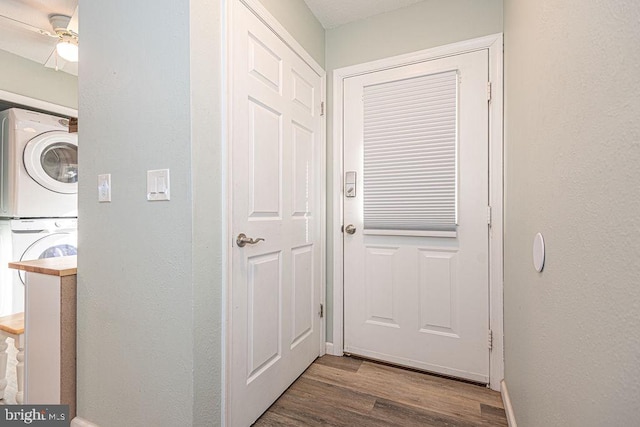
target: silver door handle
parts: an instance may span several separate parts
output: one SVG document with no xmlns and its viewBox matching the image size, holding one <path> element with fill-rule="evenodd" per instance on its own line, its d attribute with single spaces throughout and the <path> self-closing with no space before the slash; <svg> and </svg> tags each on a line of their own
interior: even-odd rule
<svg viewBox="0 0 640 427">
<path fill-rule="evenodd" d="M 238 247 L 243 247 L 247 244 L 255 244 L 261 241 L 265 241 L 265 239 L 263 238 L 258 238 L 254 239 L 246 236 L 244 233 L 241 233 L 237 236 L 236 243 Z"/>
<path fill-rule="evenodd" d="M 352 224 L 350 224 L 346 226 L 344 230 L 346 233 L 351 235 L 355 234 L 356 230 L 356 227 Z"/>
</svg>

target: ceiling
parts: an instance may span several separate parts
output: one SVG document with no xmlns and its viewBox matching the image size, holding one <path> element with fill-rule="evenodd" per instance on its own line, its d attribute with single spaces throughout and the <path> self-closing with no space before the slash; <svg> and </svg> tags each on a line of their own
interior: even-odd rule
<svg viewBox="0 0 640 427">
<path fill-rule="evenodd" d="M 73 15 L 79 0 L 0 0 L 0 15 L 29 25 L 27 26 L 21 25 L 8 19 L 0 18 L 0 50 L 4 50 L 34 61 L 44 65 L 55 48 L 56 39 L 38 33 L 34 28 L 39 28 L 50 32 L 54 32 L 48 18 L 51 14 Z M 65 62 L 61 59 L 58 63 L 62 71 L 77 75 L 77 64 Z"/>
<path fill-rule="evenodd" d="M 317 18 L 325 29 L 331 29 L 347 23 L 362 19 L 408 6 L 424 0 L 304 0 L 313 13 Z"/>
<path fill-rule="evenodd" d="M 37 33 L 37 28 L 52 32 L 52 28 L 48 18 L 52 14 L 73 15 L 79 0 L 0 0 L 0 49 L 26 58 L 44 65 L 48 60 L 55 48 L 56 39 Z M 330 29 L 354 21 L 411 5 L 424 0 L 304 0 L 325 29 Z M 77 76 L 77 64 L 67 63 L 60 59 L 58 65 L 60 70 Z M 19 24 L 16 20 L 28 25 Z M 50 66 L 55 63 L 50 60 Z M 2 18 L 3 16 L 11 19 Z"/>
</svg>

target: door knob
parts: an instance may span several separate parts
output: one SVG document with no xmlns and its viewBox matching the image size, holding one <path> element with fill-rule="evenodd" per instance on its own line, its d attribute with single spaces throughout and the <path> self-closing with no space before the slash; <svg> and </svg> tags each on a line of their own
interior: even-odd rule
<svg viewBox="0 0 640 427">
<path fill-rule="evenodd" d="M 241 233 L 237 236 L 236 243 L 238 247 L 243 247 L 247 244 L 255 244 L 261 241 L 265 241 L 265 239 L 263 238 L 258 238 L 254 239 L 246 236 L 244 233 Z"/>
<path fill-rule="evenodd" d="M 346 226 L 344 230 L 345 230 L 346 233 L 351 235 L 355 234 L 356 230 L 355 226 L 352 224 L 350 224 Z"/>
</svg>

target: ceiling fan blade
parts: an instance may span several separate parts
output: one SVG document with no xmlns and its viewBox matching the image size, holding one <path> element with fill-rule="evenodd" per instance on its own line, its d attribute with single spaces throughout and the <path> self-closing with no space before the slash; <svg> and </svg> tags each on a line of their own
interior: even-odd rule
<svg viewBox="0 0 640 427">
<path fill-rule="evenodd" d="M 54 38 L 58 38 L 58 35 L 49 31 L 36 27 L 21 21 L 16 20 L 12 18 L 2 15 L 0 15 L 0 19 L 2 19 L 14 25 L 27 30 L 38 33 L 42 35 Z"/>
<path fill-rule="evenodd" d="M 80 34 L 78 32 L 79 23 L 78 18 L 78 6 L 76 6 L 76 8 L 71 18 L 67 27 L 67 29 L 71 31 L 76 34 Z"/>
</svg>

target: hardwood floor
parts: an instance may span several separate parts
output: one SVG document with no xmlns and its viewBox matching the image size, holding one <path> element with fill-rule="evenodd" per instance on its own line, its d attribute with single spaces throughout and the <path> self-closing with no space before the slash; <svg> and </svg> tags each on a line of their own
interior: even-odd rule
<svg viewBox="0 0 640 427">
<path fill-rule="evenodd" d="M 316 360 L 304 373 L 253 425 L 258 427 L 275 426 L 434 426 L 443 427 L 462 426 L 508 426 L 500 394 L 485 387 L 350 357 L 338 357 L 326 355 Z"/>
</svg>

